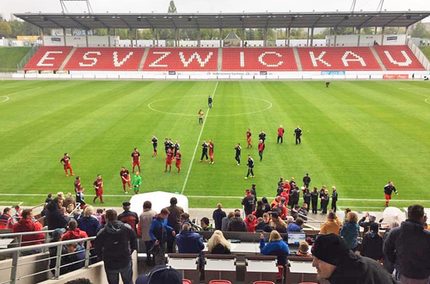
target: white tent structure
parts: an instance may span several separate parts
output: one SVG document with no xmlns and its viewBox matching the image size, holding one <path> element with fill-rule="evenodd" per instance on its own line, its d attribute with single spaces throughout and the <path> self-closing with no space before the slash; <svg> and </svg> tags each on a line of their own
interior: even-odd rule
<svg viewBox="0 0 430 284">
<path fill-rule="evenodd" d="M 170 206 L 170 200 L 172 197 L 176 197 L 178 201 L 177 205 L 183 208 L 184 212 L 188 212 L 189 207 L 188 204 L 188 199 L 185 195 L 159 191 L 155 191 L 157 192 L 152 192 L 139 194 L 132 196 L 130 200 L 131 206 L 131 211 L 136 212 L 139 216 L 143 211 L 143 203 L 146 201 L 150 201 L 152 204 L 152 209 L 158 213 L 164 208 Z"/>
</svg>

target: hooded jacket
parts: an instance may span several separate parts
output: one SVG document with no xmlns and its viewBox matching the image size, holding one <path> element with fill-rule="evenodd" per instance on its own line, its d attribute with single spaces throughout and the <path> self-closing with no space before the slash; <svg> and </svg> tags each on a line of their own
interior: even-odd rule
<svg viewBox="0 0 430 284">
<path fill-rule="evenodd" d="M 30 218 L 26 218 L 28 219 L 22 219 L 17 223 L 13 226 L 13 233 L 41 231 L 42 230 L 42 226 L 39 222 L 35 222 Z M 32 245 L 41 244 L 44 242 L 45 236 L 43 233 L 39 233 L 41 234 L 23 235 L 22 238 L 22 242 L 21 246 L 27 246 Z"/>
<path fill-rule="evenodd" d="M 48 223 L 48 228 L 49 230 L 53 230 L 59 228 L 66 228 L 67 225 L 70 218 L 64 215 L 63 215 L 59 208 L 57 203 L 53 200 L 47 205 L 46 210 L 47 208 L 46 215 L 46 219 Z"/>
<path fill-rule="evenodd" d="M 78 228 L 77 228 L 73 230 L 69 230 L 65 232 L 61 238 L 62 241 L 70 240 L 75 239 L 87 238 L 88 236 L 86 232 L 81 230 Z"/>
<path fill-rule="evenodd" d="M 137 248 L 137 241 L 136 234 L 132 228 L 127 224 L 125 224 L 120 221 L 115 221 L 113 222 L 108 222 L 104 228 L 99 231 L 95 240 L 95 251 L 98 257 L 103 259 L 106 269 L 111 270 L 126 268 L 131 262 L 131 255 Z"/>
<path fill-rule="evenodd" d="M 200 253 L 204 248 L 204 246 L 202 238 L 199 234 L 191 231 L 185 231 L 183 230 L 176 236 L 176 240 L 178 248 L 178 252 L 181 253 Z"/>
</svg>

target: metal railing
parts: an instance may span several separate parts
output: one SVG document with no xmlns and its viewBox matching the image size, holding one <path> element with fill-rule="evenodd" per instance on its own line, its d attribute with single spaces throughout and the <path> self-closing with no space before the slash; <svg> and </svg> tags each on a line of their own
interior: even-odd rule
<svg viewBox="0 0 430 284">
<path fill-rule="evenodd" d="M 425 69 L 425 70 L 430 71 L 430 62 L 426 55 L 422 52 L 420 48 L 414 44 L 412 40 L 408 40 L 407 44 L 408 46 L 417 58 L 420 63 L 422 64 Z"/>
<path fill-rule="evenodd" d="M 61 269 L 80 263 L 83 263 L 82 267 L 86 268 L 90 265 L 90 261 L 97 256 L 91 256 L 90 252 L 91 248 L 91 243 L 96 237 L 89 237 L 87 238 L 77 239 L 43 244 L 4 249 L 0 250 L 0 256 L 8 256 L 12 255 L 12 261 L 11 265 L 0 269 L 0 273 L 5 270 L 10 270 L 10 275 L 9 280 L 0 283 L 1 284 L 15 284 L 19 280 L 43 274 L 48 275 L 50 271 L 55 279 L 59 278 Z M 82 253 L 82 250 L 71 252 L 63 253 L 63 247 L 71 244 L 83 244 L 84 254 L 84 258 L 70 263 L 62 263 L 64 257 Z M 46 268 L 31 274 L 23 275 L 18 276 L 18 268 L 28 265 L 34 265 L 38 262 L 46 262 L 48 263 Z M 50 255 L 41 259 L 28 261 L 22 261 L 21 255 L 35 254 L 41 252 L 45 252 L 51 248 L 56 248 L 56 255 Z M 50 267 L 49 262 L 53 261 L 55 258 L 55 267 Z M 36 233 L 43 232 L 47 234 L 53 230 L 49 231 L 40 231 Z M 0 237 L 6 235 L 16 235 L 14 234 L 2 234 Z M 19 235 L 26 235 L 24 232 Z M 34 231 L 29 233 L 35 233 Z"/>
<path fill-rule="evenodd" d="M 38 234 L 44 234 L 44 241 L 46 244 L 49 240 L 49 234 L 55 231 L 53 230 L 44 230 L 40 231 L 25 232 L 13 233 L 0 233 L 0 239 L 13 239 L 15 240 L 10 242 L 10 245 L 15 246 L 24 246 L 28 243 L 32 243 L 36 242 L 34 240 L 28 241 L 22 241 L 23 236 L 26 236 Z M 0 250 L 1 252 L 1 247 Z"/>
</svg>

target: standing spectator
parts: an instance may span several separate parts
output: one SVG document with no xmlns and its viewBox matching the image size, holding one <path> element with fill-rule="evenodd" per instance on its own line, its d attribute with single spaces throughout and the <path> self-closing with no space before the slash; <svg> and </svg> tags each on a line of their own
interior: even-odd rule
<svg viewBox="0 0 430 284">
<path fill-rule="evenodd" d="M 152 208 L 152 203 L 149 201 L 145 201 L 143 205 L 143 211 L 141 214 L 139 218 L 139 226 L 141 234 L 142 241 L 144 242 L 147 256 L 146 262 L 148 266 L 153 264 L 153 255 L 151 254 L 151 250 L 153 246 L 153 242 L 149 233 L 149 230 L 153 219 L 156 214 L 156 213 Z"/>
<path fill-rule="evenodd" d="M 303 200 L 304 204 L 306 204 L 307 211 L 309 210 L 311 203 L 311 194 L 308 188 L 305 187 L 303 191 Z"/>
<path fill-rule="evenodd" d="M 103 259 L 107 278 L 109 284 L 119 284 L 119 274 L 121 274 L 122 282 L 125 284 L 133 284 L 132 276 L 133 275 L 131 254 L 137 249 L 137 242 L 136 235 L 132 228 L 129 225 L 117 220 L 117 212 L 112 209 L 106 210 L 106 216 L 107 224 L 98 234 L 95 240 L 95 250 L 98 257 Z"/>
<path fill-rule="evenodd" d="M 382 269 L 380 264 L 369 258 L 360 256 L 349 250 L 344 241 L 339 236 L 332 234 L 327 235 L 322 235 L 318 237 L 312 247 L 313 261 L 312 265 L 317 269 L 317 279 L 321 281 L 320 283 L 327 283 L 326 279 L 332 284 L 343 284 L 347 283 L 354 284 L 394 284 L 397 282 L 392 279 L 391 275 Z"/>
<path fill-rule="evenodd" d="M 311 198 L 312 212 L 313 214 L 317 214 L 318 202 L 318 194 L 317 189 L 318 188 L 314 187 L 312 192 L 311 193 Z"/>
<path fill-rule="evenodd" d="M 327 189 L 326 188 L 321 196 L 321 206 L 322 214 L 327 214 L 327 209 L 329 202 L 329 198 L 330 200 L 329 194 Z"/>
<path fill-rule="evenodd" d="M 248 232 L 255 232 L 257 224 L 257 219 L 254 214 L 250 214 L 244 219 L 247 229 Z"/>
<path fill-rule="evenodd" d="M 77 221 L 78 221 L 78 227 L 82 230 L 86 232 L 89 237 L 96 236 L 98 231 L 99 230 L 101 226 L 99 222 L 95 216 L 93 216 L 94 210 L 93 212 L 94 208 L 91 206 L 87 206 L 84 210 L 83 215 L 80 216 Z"/>
<path fill-rule="evenodd" d="M 429 283 L 430 279 L 430 232 L 423 229 L 427 218 L 422 205 L 412 205 L 408 207 L 408 219 L 400 225 L 400 227 L 392 229 L 386 239 L 383 249 L 384 255 L 390 262 L 394 263 L 400 274 L 400 283 L 405 284 L 413 283 L 414 284 Z"/>
<path fill-rule="evenodd" d="M 184 211 L 182 207 L 178 206 L 177 205 L 178 202 L 176 197 L 172 197 L 170 200 L 170 206 L 166 208 L 169 212 L 167 220 L 167 224 L 175 231 L 175 234 L 178 234 L 181 228 L 180 215 L 185 212 Z M 175 251 L 175 246 L 174 244 L 175 240 L 174 236 L 171 235 L 173 234 L 168 234 L 167 237 L 167 252 L 170 253 L 174 253 Z"/>
<path fill-rule="evenodd" d="M 262 217 L 265 212 L 263 207 L 263 203 L 260 199 L 258 202 L 257 200 L 257 203 L 255 211 L 253 212 L 254 213 L 252 214 L 256 216 L 256 218 L 258 218 Z"/>
<path fill-rule="evenodd" d="M 358 223 L 360 227 L 363 227 L 364 231 L 363 230 L 363 234 L 367 233 L 369 229 L 371 224 L 375 223 L 376 219 L 376 216 L 372 215 L 367 212 L 359 221 L 359 223 Z M 365 220 L 368 218 L 368 221 Z"/>
<path fill-rule="evenodd" d="M 295 222 L 288 224 L 287 228 L 287 232 L 303 232 L 303 228 L 302 227 L 304 223 L 303 219 L 299 217 L 297 217 L 295 221 Z"/>
<path fill-rule="evenodd" d="M 234 212 L 229 212 L 227 216 L 222 219 L 221 230 L 222 231 L 227 231 L 228 229 L 229 224 L 231 220 L 234 216 Z M 240 217 L 240 212 L 239 215 Z"/>
<path fill-rule="evenodd" d="M 339 231 L 341 226 L 341 223 L 334 212 L 330 212 L 327 216 L 327 218 L 326 222 L 321 225 L 321 228 L 319 234 L 325 235 L 328 234 L 332 234 L 339 235 Z"/>
<path fill-rule="evenodd" d="M 182 229 L 180 233 L 176 236 L 176 241 L 179 253 L 199 253 L 203 250 L 205 246 L 204 246 L 202 238 L 198 233 L 191 231 L 191 227 L 190 224 L 186 223 L 182 225 Z"/>
<path fill-rule="evenodd" d="M 222 232 L 223 231 L 216 230 L 207 242 L 208 252 L 212 254 L 231 254 L 231 250 L 230 252 L 231 247 L 230 243 L 226 240 Z"/>
<path fill-rule="evenodd" d="M 220 203 L 217 204 L 217 209 L 214 210 L 212 216 L 213 219 L 215 224 L 215 229 L 217 230 L 221 230 L 222 220 L 223 218 L 227 216 L 225 212 L 222 209 L 222 204 Z"/>
<path fill-rule="evenodd" d="M 256 204 L 257 200 L 256 184 L 252 184 L 251 187 L 250 191 L 251 193 L 254 197 L 254 204 Z"/>
<path fill-rule="evenodd" d="M 311 178 L 307 172 L 303 178 L 303 185 L 307 188 L 309 189 L 310 181 L 311 183 Z"/>
<path fill-rule="evenodd" d="M 359 227 L 357 223 L 358 219 L 357 213 L 353 212 L 349 212 L 346 217 L 346 222 L 344 223 L 340 232 L 341 237 L 343 238 L 348 248 L 353 251 L 356 251 L 358 246 L 358 241 L 357 239 L 359 235 Z"/>
<path fill-rule="evenodd" d="M 335 186 L 333 186 L 332 189 L 332 195 L 331 210 L 334 212 L 336 212 L 337 208 L 337 205 L 336 205 L 338 198 L 338 194 Z"/>
<path fill-rule="evenodd" d="M 63 202 L 63 198 L 56 196 L 47 207 L 46 221 L 47 221 L 49 230 L 53 230 L 59 228 L 66 228 L 67 225 L 69 220 L 69 217 L 65 216 L 65 209 L 66 208 L 62 207 Z"/>
<path fill-rule="evenodd" d="M 3 211 L 3 213 L 0 217 L 0 228 L 1 230 L 12 229 L 14 224 L 13 219 L 11 215 L 11 208 L 7 207 L 5 207 Z"/>
<path fill-rule="evenodd" d="M 244 208 L 245 214 L 247 216 L 252 213 L 255 209 L 255 205 L 254 201 L 255 201 L 254 197 L 249 189 L 248 188 L 245 192 L 245 196 L 242 200 L 242 204 Z"/>
<path fill-rule="evenodd" d="M 68 224 L 68 227 L 66 232 L 62 235 L 61 240 L 63 241 L 75 239 L 87 238 L 88 236 L 86 232 L 79 229 L 76 220 L 72 219 L 71 219 Z"/>
<path fill-rule="evenodd" d="M 297 188 L 295 187 L 293 188 L 292 188 L 290 197 L 291 209 L 293 209 L 297 204 L 298 206 L 299 200 L 299 192 Z"/>
<path fill-rule="evenodd" d="M 247 230 L 246 224 L 245 223 L 241 217 L 240 211 L 235 211 L 234 216 L 230 221 L 228 225 L 227 231 L 233 231 L 242 232 L 246 232 Z"/>
<path fill-rule="evenodd" d="M 259 221 L 256 227 L 256 231 L 272 232 L 271 222 L 270 218 L 269 213 L 264 213 L 262 218 Z"/>
<path fill-rule="evenodd" d="M 262 200 L 263 204 L 264 212 L 268 212 L 271 211 L 271 208 L 266 197 L 262 197 L 261 202 Z"/>
<path fill-rule="evenodd" d="M 209 218 L 205 217 L 204 217 L 200 220 L 201 230 L 204 231 L 213 231 L 213 228 L 211 224 L 210 226 L 210 223 Z"/>
<path fill-rule="evenodd" d="M 373 223 L 370 227 L 370 228 L 369 232 L 365 234 L 363 238 L 362 243 L 361 255 L 371 258 L 377 261 L 381 261 L 383 258 L 383 241 L 382 237 L 378 234 L 379 229 L 379 225 L 377 223 Z"/>
<path fill-rule="evenodd" d="M 152 251 L 154 255 L 154 259 L 155 265 L 165 264 L 165 249 L 168 235 L 175 237 L 176 234 L 174 229 L 167 224 L 167 219 L 170 213 L 168 209 L 164 208 L 153 220 L 151 224 L 149 232 L 151 239 L 154 243 Z"/>
<path fill-rule="evenodd" d="M 137 214 L 137 213 L 130 211 L 130 209 L 131 203 L 127 201 L 122 203 L 123 209 L 124 211 L 119 215 L 118 216 L 118 220 L 129 225 L 136 233 L 137 231 L 137 226 L 139 222 L 139 218 Z"/>
<path fill-rule="evenodd" d="M 269 242 L 265 243 L 263 234 L 260 234 L 260 252 L 264 255 L 276 255 L 277 257 L 277 265 L 280 265 L 285 266 L 287 263 L 287 257 L 289 254 L 289 249 L 288 245 L 284 242 L 280 234 L 275 230 L 274 230 L 270 233 L 269 238 Z"/>
<path fill-rule="evenodd" d="M 33 220 L 33 214 L 32 209 L 26 209 L 22 211 L 22 216 L 18 223 L 14 224 L 13 229 L 13 233 L 30 232 L 34 232 L 41 231 L 43 226 L 37 221 Z M 38 234 L 24 235 L 23 234 L 22 239 L 21 246 L 27 246 L 41 244 L 44 242 L 45 237 L 43 233 Z"/>
</svg>

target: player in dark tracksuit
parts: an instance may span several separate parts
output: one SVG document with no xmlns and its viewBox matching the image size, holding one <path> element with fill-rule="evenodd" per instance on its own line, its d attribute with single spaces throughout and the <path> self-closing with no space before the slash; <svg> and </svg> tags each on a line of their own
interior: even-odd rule
<svg viewBox="0 0 430 284">
<path fill-rule="evenodd" d="M 151 142 L 153 146 L 153 155 L 151 156 L 155 157 L 157 156 L 157 152 L 158 140 L 156 136 L 153 136 L 151 140 Z"/>
<path fill-rule="evenodd" d="M 202 152 L 200 162 L 202 162 L 204 157 L 207 161 L 209 159 L 208 155 L 208 151 L 209 145 L 205 140 L 201 146 L 202 146 Z"/>
<path fill-rule="evenodd" d="M 318 202 L 319 193 L 318 192 L 316 187 L 314 187 L 313 191 L 311 193 L 311 202 L 312 212 L 313 214 L 317 214 Z"/>
<path fill-rule="evenodd" d="M 298 126 L 294 131 L 295 138 L 295 142 L 296 146 L 297 144 L 301 144 L 301 140 L 302 132 L 301 128 Z"/>
<path fill-rule="evenodd" d="M 266 133 L 262 130 L 259 134 L 259 140 L 262 140 L 264 144 L 266 137 Z"/>
<path fill-rule="evenodd" d="M 332 187 L 333 193 L 332 191 L 332 196 L 331 201 L 332 199 L 331 208 L 334 213 L 335 212 L 337 211 L 337 205 L 336 205 L 338 198 L 338 194 L 335 186 Z"/>
<path fill-rule="evenodd" d="M 238 143 L 234 149 L 235 149 L 235 160 L 237 161 L 237 165 L 240 165 L 241 149 L 240 143 Z"/>
<path fill-rule="evenodd" d="M 254 177 L 254 173 L 253 170 L 254 166 L 254 162 L 253 158 L 249 155 L 248 154 L 248 159 L 247 163 L 248 169 L 247 176 L 244 178 L 247 179 L 250 174 L 252 178 Z"/>
</svg>

